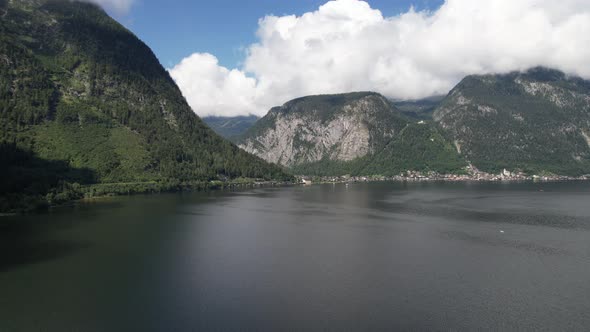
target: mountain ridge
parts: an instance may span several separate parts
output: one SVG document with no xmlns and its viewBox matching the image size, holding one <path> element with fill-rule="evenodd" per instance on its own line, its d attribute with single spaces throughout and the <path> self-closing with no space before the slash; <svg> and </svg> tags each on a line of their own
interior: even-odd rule
<svg viewBox="0 0 590 332">
<path fill-rule="evenodd" d="M 504 74 L 470 75 L 461 80 L 446 96 L 414 101 L 389 101 L 378 93 L 366 92 L 301 97 L 273 108 L 238 141 L 240 147 L 263 158 L 289 167 L 298 174 L 315 175 L 395 175 L 402 171 L 430 171 L 446 173 L 466 172 L 470 166 L 487 173 L 498 174 L 505 171 L 535 175 L 547 174 L 576 176 L 590 174 L 590 81 L 552 69 L 537 67 L 528 70 Z M 330 135 L 331 122 L 336 114 L 343 115 L 348 102 L 377 97 L 383 106 L 380 110 L 382 133 L 390 131 L 390 135 L 382 135 L 379 144 L 366 144 L 368 137 L 379 138 L 364 125 L 371 121 L 348 118 L 356 127 L 342 127 L 336 132 L 347 133 L 329 141 L 322 138 Z M 348 139 L 373 149 L 361 149 L 345 158 L 326 152 Z M 359 107 L 357 114 L 364 113 Z"/>
<path fill-rule="evenodd" d="M 590 131 L 590 82 L 577 77 L 569 76 L 559 71 L 538 67 L 526 71 L 497 75 L 472 75 L 465 78 L 452 90 L 435 111 L 433 116 L 436 123 L 444 129 L 462 155 L 483 170 L 497 172 L 504 168 L 514 170 L 519 169 L 530 173 L 581 174 L 590 173 L 590 140 L 585 139 Z"/>
<path fill-rule="evenodd" d="M 0 143 L 11 146 L 6 151 L 30 151 L 39 159 L 64 161 L 72 167 L 92 170 L 95 177 L 86 179 L 83 183 L 123 183 L 148 182 L 167 183 L 167 189 L 192 183 L 243 177 L 267 179 L 286 179 L 290 178 L 281 168 L 246 153 L 213 132 L 191 109 L 167 71 L 163 68 L 149 47 L 96 5 L 69 0 L 23 0 L 0 3 L 6 14 L 0 22 L 0 102 Z M 55 188 L 71 179 L 60 177 L 38 191 L 33 184 L 16 194 L 33 195 L 44 201 L 47 188 Z M 21 173 L 3 176 L 29 176 Z M 0 188 L 4 194 L 7 188 Z"/>
<path fill-rule="evenodd" d="M 264 157 L 263 159 L 288 166 L 309 162 L 316 162 L 329 156 L 334 160 L 347 161 L 360 157 L 384 144 L 384 140 L 395 131 L 401 129 L 401 119 L 397 113 L 389 112 L 391 105 L 387 99 L 377 93 L 359 92 L 354 93 L 331 95 L 319 95 L 303 97 L 289 101 L 282 106 L 273 108 L 241 137 L 238 145 L 247 151 Z M 262 133 L 267 136 L 260 139 Z"/>
<path fill-rule="evenodd" d="M 265 159 L 291 168 L 294 173 L 310 175 L 334 175 L 351 174 L 362 175 L 369 170 L 380 175 L 396 175 L 405 170 L 406 164 L 419 171 L 439 170 L 458 172 L 466 165 L 449 149 L 449 145 L 430 122 L 420 121 L 406 117 L 386 98 L 377 92 L 355 92 L 342 94 L 306 96 L 289 101 L 282 106 L 273 108 L 249 130 L 238 142 L 240 147 Z M 398 154 L 391 150 L 405 150 L 400 145 L 403 140 L 410 142 L 424 151 L 431 151 L 431 155 L 419 152 L 413 155 L 407 151 Z M 447 151 L 445 154 L 438 153 L 441 149 Z"/>
</svg>

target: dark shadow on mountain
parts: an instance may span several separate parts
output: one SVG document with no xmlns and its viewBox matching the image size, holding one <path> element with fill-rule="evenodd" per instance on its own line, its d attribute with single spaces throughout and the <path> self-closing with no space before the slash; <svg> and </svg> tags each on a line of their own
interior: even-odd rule
<svg viewBox="0 0 590 332">
<path fill-rule="evenodd" d="M 34 210 L 47 204 L 47 194 L 51 193 L 67 195 L 72 184 L 88 184 L 96 182 L 97 176 L 94 171 L 86 168 L 75 168 L 70 166 L 68 162 L 59 160 L 47 160 L 40 158 L 29 151 L 19 148 L 13 143 L 0 143 L 0 212 Z"/>
</svg>

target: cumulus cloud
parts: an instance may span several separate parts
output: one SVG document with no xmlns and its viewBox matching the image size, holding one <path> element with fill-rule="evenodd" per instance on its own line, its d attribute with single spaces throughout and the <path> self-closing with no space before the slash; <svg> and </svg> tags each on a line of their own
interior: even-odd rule
<svg viewBox="0 0 590 332">
<path fill-rule="evenodd" d="M 196 53 L 184 59 L 173 68 L 169 70 L 170 75 L 180 87 L 189 104 L 201 116 L 215 115 L 220 116 L 233 116 L 245 114 L 261 114 L 260 109 L 266 106 L 257 104 L 257 83 L 255 79 L 246 76 L 244 72 L 236 69 L 230 70 L 219 65 L 217 57 L 206 53 Z"/>
<path fill-rule="evenodd" d="M 119 14 L 126 14 L 129 10 L 133 4 L 134 0 L 85 0 L 85 1 L 96 4 L 106 9 L 111 10 Z"/>
<path fill-rule="evenodd" d="M 252 114 L 263 115 L 271 107 L 303 95 L 368 90 L 377 91 L 391 98 L 412 99 L 446 93 L 465 76 L 470 74 L 501 73 L 538 66 L 552 67 L 590 79 L 590 0 L 492 0 L 488 1 L 448 0 L 437 10 L 417 12 L 411 8 L 403 14 L 392 17 L 385 17 L 366 2 L 357 0 L 338 0 L 327 2 L 316 11 L 297 16 L 267 16 L 259 20 L 258 41 L 249 47 L 242 68 L 230 70 L 219 66 L 212 55 L 197 54 L 185 59 L 170 72 L 198 115 L 216 114 L 221 115 Z"/>
</svg>

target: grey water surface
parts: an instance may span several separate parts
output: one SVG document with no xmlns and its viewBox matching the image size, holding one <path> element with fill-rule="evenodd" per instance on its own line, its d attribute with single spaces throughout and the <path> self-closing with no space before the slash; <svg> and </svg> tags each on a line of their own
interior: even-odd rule
<svg viewBox="0 0 590 332">
<path fill-rule="evenodd" d="M 95 201 L 36 215 L 0 218 L 0 331 L 284 331 L 479 330 L 586 331 L 590 329 L 590 183 L 385 183 L 341 184 L 254 189 L 241 191 L 123 197 Z"/>
</svg>

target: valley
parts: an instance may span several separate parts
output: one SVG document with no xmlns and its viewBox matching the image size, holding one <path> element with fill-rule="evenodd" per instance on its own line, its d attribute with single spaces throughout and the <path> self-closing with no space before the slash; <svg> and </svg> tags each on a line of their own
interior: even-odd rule
<svg viewBox="0 0 590 332">
<path fill-rule="evenodd" d="M 178 87 L 147 45 L 95 5 L 61 0 L 0 2 L 4 17 L 0 23 L 0 109 L 0 148 L 6 160 L 0 166 L 0 211 L 28 211 L 78 199 L 106 195 L 196 190 L 260 183 L 295 183 L 295 175 L 324 178 L 348 176 L 375 179 L 394 179 L 425 178 L 464 180 L 585 178 L 590 172 L 590 81 L 542 66 L 504 74 L 468 75 L 446 95 L 416 100 L 393 100 L 382 94 L 372 91 L 303 96 L 271 109 L 262 118 L 252 115 L 234 117 L 212 116 L 200 118 L 188 104 Z"/>
</svg>

